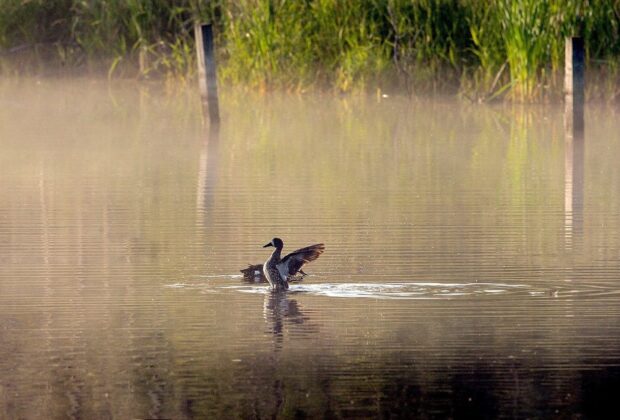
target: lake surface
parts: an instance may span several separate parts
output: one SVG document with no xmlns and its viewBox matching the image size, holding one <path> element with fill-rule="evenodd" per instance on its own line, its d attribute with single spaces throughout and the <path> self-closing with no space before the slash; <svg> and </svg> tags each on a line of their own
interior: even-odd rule
<svg viewBox="0 0 620 420">
<path fill-rule="evenodd" d="M 64 418 L 430 418 L 599 418 L 616 411 L 620 382 L 620 116 L 617 110 L 593 106 L 587 108 L 585 139 L 571 141 L 564 133 L 561 107 L 476 106 L 441 99 L 411 101 L 397 97 L 339 98 L 332 96 L 245 95 L 221 92 L 222 125 L 218 131 L 203 126 L 197 94 L 177 87 L 171 93 L 155 86 L 67 80 L 0 81 L 0 419 Z M 261 247 L 276 235 L 285 241 L 285 252 L 321 241 L 327 252 L 304 269 L 310 274 L 284 294 L 271 294 L 264 284 L 244 281 L 239 270 L 266 260 L 270 251 Z"/>
</svg>

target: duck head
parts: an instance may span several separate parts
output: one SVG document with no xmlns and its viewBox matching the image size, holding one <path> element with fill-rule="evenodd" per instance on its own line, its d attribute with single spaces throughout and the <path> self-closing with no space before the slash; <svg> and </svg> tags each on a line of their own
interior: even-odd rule
<svg viewBox="0 0 620 420">
<path fill-rule="evenodd" d="M 264 248 L 272 246 L 279 249 L 283 248 L 283 241 L 279 238 L 273 238 L 271 242 L 263 246 Z"/>
</svg>

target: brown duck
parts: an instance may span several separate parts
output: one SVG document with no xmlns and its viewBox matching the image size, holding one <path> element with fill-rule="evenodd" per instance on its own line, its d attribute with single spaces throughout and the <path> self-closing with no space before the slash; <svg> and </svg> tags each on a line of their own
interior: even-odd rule
<svg viewBox="0 0 620 420">
<path fill-rule="evenodd" d="M 268 260 L 263 264 L 263 272 L 272 289 L 277 291 L 289 289 L 288 282 L 290 277 L 295 276 L 298 272 L 304 275 L 306 275 L 301 268 L 307 263 L 316 260 L 325 250 L 324 244 L 317 244 L 299 249 L 281 258 L 281 252 L 283 248 L 283 241 L 279 238 L 272 238 L 274 239 L 263 247 L 273 246 L 275 249 Z"/>
</svg>

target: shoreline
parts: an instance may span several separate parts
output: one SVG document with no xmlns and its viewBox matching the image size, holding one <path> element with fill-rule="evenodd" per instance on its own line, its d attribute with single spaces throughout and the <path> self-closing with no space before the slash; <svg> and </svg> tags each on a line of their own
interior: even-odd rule
<svg viewBox="0 0 620 420">
<path fill-rule="evenodd" d="M 319 83 L 306 86 L 285 86 L 278 84 L 257 87 L 251 84 L 235 83 L 218 78 L 218 87 L 229 93 L 265 95 L 276 94 L 284 94 L 302 97 L 306 96 L 325 95 L 346 97 L 395 97 L 413 99 L 424 99 L 455 100 L 470 104 L 547 105 L 560 104 L 564 102 L 563 81 L 561 72 L 557 72 L 552 82 L 544 87 L 544 91 L 537 99 L 517 100 L 506 94 L 490 97 L 488 92 L 468 90 L 456 85 L 435 88 L 424 85 L 408 86 L 400 83 L 397 76 L 385 74 L 380 81 L 368 82 L 364 85 L 344 91 Z M 14 63 L 3 62 L 0 56 L 0 76 L 5 81 L 28 80 L 47 80 L 54 79 L 59 80 L 80 79 L 98 82 L 123 83 L 138 83 L 147 86 L 157 86 L 164 90 L 177 91 L 180 86 L 198 90 L 197 72 L 193 69 L 182 75 L 160 73 L 143 76 L 137 67 L 128 62 L 120 72 L 111 75 L 104 60 L 78 67 L 69 67 L 51 63 L 38 62 L 35 67 L 32 61 L 27 67 L 14 67 Z M 585 103 L 595 104 L 620 105 L 620 73 L 609 76 L 609 70 L 605 68 L 586 69 Z"/>
</svg>

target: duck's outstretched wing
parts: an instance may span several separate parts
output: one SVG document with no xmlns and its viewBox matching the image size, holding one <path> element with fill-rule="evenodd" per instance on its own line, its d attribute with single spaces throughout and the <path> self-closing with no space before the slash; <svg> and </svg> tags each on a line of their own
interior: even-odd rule
<svg viewBox="0 0 620 420">
<path fill-rule="evenodd" d="M 294 276 L 299 271 L 300 271 L 304 264 L 315 260 L 324 252 L 325 248 L 324 244 L 320 243 L 299 249 L 285 256 L 278 264 L 279 267 L 283 267 L 288 276 Z"/>
</svg>

